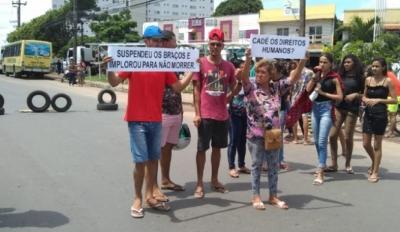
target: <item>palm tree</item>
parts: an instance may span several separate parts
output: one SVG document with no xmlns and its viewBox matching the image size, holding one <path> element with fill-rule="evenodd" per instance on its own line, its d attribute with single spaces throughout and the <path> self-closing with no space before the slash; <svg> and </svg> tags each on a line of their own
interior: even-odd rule
<svg viewBox="0 0 400 232">
<path fill-rule="evenodd" d="M 348 42 L 349 41 L 353 41 L 360 40 L 366 42 L 372 42 L 373 40 L 374 24 L 374 18 L 372 18 L 365 22 L 358 16 L 355 16 L 350 23 L 350 25 L 343 25 L 339 26 L 336 30 L 336 33 L 342 33 L 346 30 L 349 34 Z M 377 18 L 377 22 L 375 23 L 379 23 L 379 18 Z"/>
</svg>

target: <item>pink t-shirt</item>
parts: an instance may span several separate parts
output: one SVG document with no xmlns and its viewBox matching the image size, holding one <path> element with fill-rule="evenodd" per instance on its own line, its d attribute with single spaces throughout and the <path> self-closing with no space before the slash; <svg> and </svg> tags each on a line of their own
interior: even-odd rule
<svg viewBox="0 0 400 232">
<path fill-rule="evenodd" d="M 222 60 L 222 62 L 218 64 L 214 64 L 209 62 L 206 57 L 200 59 L 201 68 L 200 72 L 194 74 L 193 79 L 201 82 L 200 110 L 200 118 L 212 119 L 222 121 L 227 120 L 229 116 L 227 109 L 227 104 L 226 95 L 229 90 L 230 86 L 234 83 L 235 79 L 234 75 L 235 73 L 235 69 L 232 63 Z"/>
</svg>

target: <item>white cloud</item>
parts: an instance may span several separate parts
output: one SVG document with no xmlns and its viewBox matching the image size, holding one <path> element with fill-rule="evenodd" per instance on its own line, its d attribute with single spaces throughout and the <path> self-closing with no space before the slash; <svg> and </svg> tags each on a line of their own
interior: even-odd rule
<svg viewBox="0 0 400 232">
<path fill-rule="evenodd" d="M 17 17 L 17 8 L 12 6 L 12 1 L 8 0 L 0 0 L 0 45 L 5 44 L 6 40 L 7 34 L 14 30 L 16 25 Z M 47 10 L 51 9 L 52 4 L 52 0 L 21 0 L 22 3 L 27 2 L 27 6 L 21 6 L 21 23 L 28 22 L 34 18 L 44 14 Z"/>
</svg>

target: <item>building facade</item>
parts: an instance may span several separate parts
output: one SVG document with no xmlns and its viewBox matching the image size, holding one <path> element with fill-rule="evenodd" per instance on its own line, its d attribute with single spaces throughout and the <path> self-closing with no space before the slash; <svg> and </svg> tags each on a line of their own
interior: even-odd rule
<svg viewBox="0 0 400 232">
<path fill-rule="evenodd" d="M 179 43 L 206 43 L 208 40 L 207 34 L 214 28 L 218 27 L 224 32 L 225 42 L 229 43 L 244 44 L 249 44 L 249 39 L 251 34 L 259 34 L 258 14 L 249 14 L 245 15 L 237 15 L 217 17 L 199 17 L 186 19 L 150 22 L 143 23 L 143 29 L 150 25 L 156 25 L 165 30 L 173 31 L 176 35 Z"/>
<path fill-rule="evenodd" d="M 96 0 L 97 7 L 102 11 L 107 11 L 111 14 L 118 14 L 121 10 L 129 9 L 131 13 L 132 19 L 138 24 L 137 30 L 139 34 L 142 34 L 143 24 L 147 22 L 157 21 L 174 20 L 185 18 L 210 17 L 214 10 L 214 0 L 188 0 L 184 1 L 180 0 L 156 0 L 152 1 L 144 0 Z M 53 9 L 58 8 L 64 5 L 66 1 L 64 0 L 53 0 Z M 93 35 L 88 26 L 91 23 L 87 22 L 83 25 L 85 35 L 93 36 Z"/>
<path fill-rule="evenodd" d="M 381 24 L 385 32 L 386 31 L 393 32 L 399 34 L 400 36 L 400 8 L 396 9 L 392 8 L 393 9 L 385 9 L 382 16 L 381 20 Z M 343 21 L 344 25 L 349 25 L 353 18 L 356 16 L 360 17 L 363 21 L 367 21 L 373 19 L 375 16 L 375 10 L 373 9 L 363 9 L 361 10 L 344 10 L 344 17 Z"/>
<path fill-rule="evenodd" d="M 322 51 L 324 45 L 333 45 L 334 40 L 335 22 L 336 15 L 335 17 L 336 6 L 333 4 L 328 4 L 324 5 L 306 6 L 306 22 L 305 35 L 310 38 L 310 44 L 309 49 L 311 56 L 318 56 Z M 299 13 L 298 9 L 278 8 L 280 9 L 265 9 L 260 11 L 259 24 L 260 22 L 260 30 L 261 34 L 292 36 L 299 36 Z"/>
</svg>

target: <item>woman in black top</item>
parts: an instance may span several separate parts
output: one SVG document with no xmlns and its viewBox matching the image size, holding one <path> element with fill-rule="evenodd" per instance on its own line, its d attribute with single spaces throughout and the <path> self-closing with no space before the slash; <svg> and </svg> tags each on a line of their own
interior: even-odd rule
<svg viewBox="0 0 400 232">
<path fill-rule="evenodd" d="M 361 100 L 364 87 L 363 67 L 358 57 L 352 54 L 348 54 L 343 59 L 339 68 L 339 75 L 341 76 L 343 83 L 343 101 L 336 105 L 335 114 L 335 121 L 330 131 L 330 136 L 329 136 L 332 165 L 325 171 L 337 171 L 338 167 L 337 160 L 337 155 L 338 145 L 337 140 L 343 124 L 344 122 L 345 127 L 344 131 L 345 145 L 342 149 L 346 158 L 345 166 L 347 174 L 354 174 L 350 164 L 353 150 L 353 137 L 354 133 Z"/>
<path fill-rule="evenodd" d="M 387 77 L 387 64 L 384 58 L 375 58 L 372 63 L 372 76 L 366 77 L 364 93 L 362 100 L 366 107 L 363 122 L 363 144 L 364 148 L 370 157 L 372 162 L 372 164 L 368 171 L 369 176 L 367 180 L 374 183 L 379 180 L 379 167 L 382 155 L 382 139 L 388 122 L 387 115 L 387 104 L 396 104 L 397 100 L 397 96 L 390 78 Z M 374 146 L 372 146 L 372 135 L 374 135 Z M 386 98 L 390 95 L 391 99 Z"/>
<path fill-rule="evenodd" d="M 319 60 L 319 66 L 314 68 L 315 74 L 311 81 L 308 83 L 306 88 L 307 92 L 312 92 L 313 90 L 318 93 L 318 97 L 313 101 L 312 110 L 312 126 L 314 139 L 318 157 L 318 163 L 317 176 L 314 180 L 313 184 L 318 185 L 322 184 L 324 181 L 324 170 L 326 167 L 327 151 L 328 137 L 330 129 L 332 125 L 332 101 L 341 101 L 343 98 L 340 76 L 336 72 L 332 71 L 333 63 L 333 56 L 329 53 L 324 53 Z"/>
</svg>

